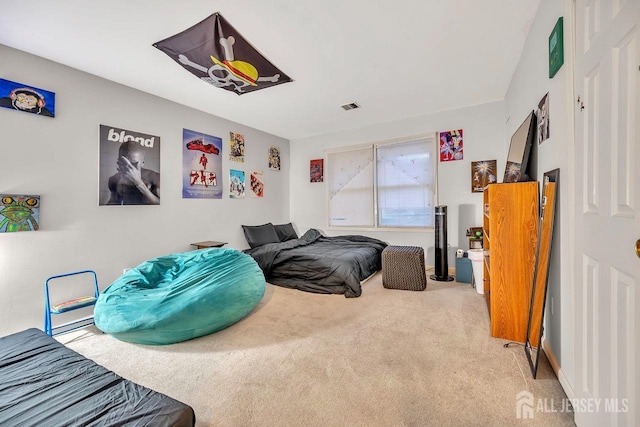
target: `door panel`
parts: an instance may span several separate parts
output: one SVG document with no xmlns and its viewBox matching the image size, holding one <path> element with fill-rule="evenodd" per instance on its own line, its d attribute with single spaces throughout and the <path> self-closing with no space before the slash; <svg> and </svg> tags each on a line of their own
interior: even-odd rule
<svg viewBox="0 0 640 427">
<path fill-rule="evenodd" d="M 600 402 L 597 412 L 575 412 L 577 426 L 636 426 L 640 421 L 638 410 L 640 404 L 638 359 L 640 355 L 640 293 L 638 289 L 640 278 L 640 260 L 635 253 L 635 241 L 640 238 L 639 186 L 640 176 L 638 138 L 640 90 L 638 81 L 640 73 L 639 52 L 640 0 L 575 0 L 575 94 L 579 96 L 575 111 L 575 195 L 576 199 L 574 249 L 575 262 L 574 281 L 575 370 L 576 376 L 574 391 L 577 399 L 593 399 Z"/>
</svg>

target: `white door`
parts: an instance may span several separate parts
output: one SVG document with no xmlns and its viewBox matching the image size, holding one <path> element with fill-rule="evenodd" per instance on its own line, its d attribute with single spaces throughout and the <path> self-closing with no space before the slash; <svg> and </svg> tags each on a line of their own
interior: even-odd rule
<svg viewBox="0 0 640 427">
<path fill-rule="evenodd" d="M 575 206 L 574 312 L 575 397 L 579 399 L 575 416 L 577 426 L 639 426 L 640 421 L 640 261 L 635 252 L 636 241 L 640 236 L 640 0 L 575 0 L 575 107 L 575 153 Z"/>
</svg>

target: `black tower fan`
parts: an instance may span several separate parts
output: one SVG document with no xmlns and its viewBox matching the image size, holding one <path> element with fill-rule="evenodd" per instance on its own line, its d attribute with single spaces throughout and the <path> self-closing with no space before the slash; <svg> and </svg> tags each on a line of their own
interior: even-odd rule
<svg viewBox="0 0 640 427">
<path fill-rule="evenodd" d="M 435 206 L 435 274 L 430 276 L 431 280 L 442 281 L 453 281 L 454 277 L 448 275 L 448 255 L 447 250 L 448 246 L 447 241 L 447 206 L 442 205 L 438 206 Z"/>
</svg>

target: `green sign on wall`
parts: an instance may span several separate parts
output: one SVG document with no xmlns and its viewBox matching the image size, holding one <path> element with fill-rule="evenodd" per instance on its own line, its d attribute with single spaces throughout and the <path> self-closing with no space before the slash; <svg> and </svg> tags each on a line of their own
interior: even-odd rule
<svg viewBox="0 0 640 427">
<path fill-rule="evenodd" d="M 553 78 L 564 62 L 563 41 L 563 17 L 560 17 L 557 22 L 549 37 L 549 78 Z"/>
</svg>

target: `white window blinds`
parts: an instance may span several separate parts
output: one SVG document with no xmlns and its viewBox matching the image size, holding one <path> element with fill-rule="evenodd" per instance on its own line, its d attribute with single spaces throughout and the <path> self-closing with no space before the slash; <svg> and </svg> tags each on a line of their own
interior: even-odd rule
<svg viewBox="0 0 640 427">
<path fill-rule="evenodd" d="M 327 158 L 328 162 L 329 210 L 329 226 L 337 226 L 374 227 L 374 203 L 373 186 L 374 182 L 373 167 L 373 148 L 370 146 L 353 150 L 328 153 Z"/>
</svg>

